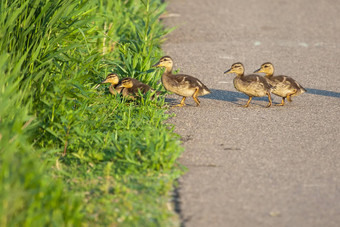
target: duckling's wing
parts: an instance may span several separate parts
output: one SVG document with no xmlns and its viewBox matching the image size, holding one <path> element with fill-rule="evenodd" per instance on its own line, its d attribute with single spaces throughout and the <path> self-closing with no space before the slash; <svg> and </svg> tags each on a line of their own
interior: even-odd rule
<svg viewBox="0 0 340 227">
<path fill-rule="evenodd" d="M 196 88 L 198 87 L 200 91 L 210 93 L 209 89 L 198 79 L 192 76 L 183 74 L 175 74 L 177 75 L 172 75 L 172 78 L 174 82 L 174 85 L 178 87 L 183 87 Z"/>
<path fill-rule="evenodd" d="M 134 93 L 137 94 L 138 94 L 140 90 L 142 93 L 145 93 L 151 89 L 151 87 L 145 84 L 141 83 L 142 84 L 139 84 L 135 86 L 135 85 L 131 88 Z"/>
<path fill-rule="evenodd" d="M 278 87 L 284 88 L 284 89 L 293 91 L 297 93 L 302 93 L 306 92 L 306 89 L 301 86 L 297 81 L 290 77 L 289 76 L 279 75 L 280 76 L 276 76 L 273 78 Z"/>
<path fill-rule="evenodd" d="M 291 78 L 287 76 L 281 75 L 277 76 L 275 76 L 271 79 L 277 84 L 281 84 L 281 86 L 291 87 L 294 83 L 295 85 L 295 81 Z"/>
<path fill-rule="evenodd" d="M 140 90 L 143 93 L 145 93 L 151 89 L 151 87 L 150 86 L 143 83 L 135 79 L 131 80 L 133 81 L 133 87 L 131 88 L 130 89 L 132 93 L 137 94 L 138 94 Z"/>
<path fill-rule="evenodd" d="M 237 77 L 234 79 L 234 84 L 236 88 L 237 89 L 242 92 L 243 92 L 249 96 L 255 96 L 260 97 L 266 95 L 271 91 L 272 87 L 264 77 L 258 75 L 252 74 L 250 75 L 239 77 L 241 78 Z"/>
<path fill-rule="evenodd" d="M 242 81 L 243 81 L 250 84 L 259 84 L 263 85 L 266 89 L 268 89 L 272 87 L 265 78 L 259 75 L 253 74 L 249 74 L 251 75 L 247 75 L 242 77 Z"/>
<path fill-rule="evenodd" d="M 275 82 L 284 84 L 286 86 L 293 89 L 302 90 L 306 91 L 297 81 L 290 77 L 289 76 L 279 75 L 280 76 L 275 76 L 274 79 Z"/>
</svg>

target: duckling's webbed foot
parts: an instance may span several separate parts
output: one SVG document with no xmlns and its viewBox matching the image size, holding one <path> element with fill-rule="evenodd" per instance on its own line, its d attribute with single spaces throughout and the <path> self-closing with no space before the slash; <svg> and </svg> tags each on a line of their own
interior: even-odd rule
<svg viewBox="0 0 340 227">
<path fill-rule="evenodd" d="M 192 96 L 198 107 L 200 104 L 200 102 L 197 97 L 197 94 L 199 90 L 199 88 L 196 88 L 195 92 L 194 92 L 193 96 Z"/>
<path fill-rule="evenodd" d="M 172 106 L 173 107 L 182 107 L 186 105 L 185 102 L 186 97 L 183 97 L 180 103 L 180 104 Z"/>
</svg>

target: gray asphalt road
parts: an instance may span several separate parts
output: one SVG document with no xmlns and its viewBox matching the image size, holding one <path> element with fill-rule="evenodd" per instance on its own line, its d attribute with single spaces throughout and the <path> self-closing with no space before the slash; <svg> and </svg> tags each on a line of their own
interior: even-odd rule
<svg viewBox="0 0 340 227">
<path fill-rule="evenodd" d="M 183 137 L 183 144 L 186 150 L 180 161 L 188 167 L 188 172 L 180 179 L 179 196 L 183 225 L 199 227 L 206 226 L 340 226 L 340 36 L 340 1 L 295 0 L 274 0 L 169 0 L 168 17 L 163 20 L 167 26 L 179 26 L 169 36 L 163 47 L 166 53 L 171 56 L 180 72 L 196 76 L 212 90 L 212 94 L 201 98 L 201 106 L 196 109 L 193 99 L 188 99 L 188 106 L 172 110 L 177 115 L 170 121 L 177 126 L 175 131 Z M 254 98 L 248 109 L 239 107 L 247 101 L 247 96 L 236 91 L 232 83 L 234 74 L 223 75 L 224 71 L 237 61 L 243 62 L 247 73 L 251 73 L 264 62 L 271 61 L 276 69 L 276 74 L 285 74 L 293 77 L 307 89 L 309 93 L 293 98 L 293 102 L 281 107 L 264 108 L 267 103 L 266 98 Z M 280 103 L 281 98 L 274 96 L 274 103 Z M 171 94 L 178 104 L 181 98 Z"/>
</svg>

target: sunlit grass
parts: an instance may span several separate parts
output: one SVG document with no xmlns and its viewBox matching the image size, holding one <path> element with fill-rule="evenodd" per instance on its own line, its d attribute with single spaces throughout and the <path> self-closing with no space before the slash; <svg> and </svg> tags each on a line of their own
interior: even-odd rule
<svg viewBox="0 0 340 227">
<path fill-rule="evenodd" d="M 35 226 L 50 225 L 64 226 L 93 225 L 150 226 L 170 226 L 176 224 L 173 212 L 169 204 L 169 193 L 175 180 L 181 172 L 176 165 L 176 160 L 181 152 L 177 136 L 172 131 L 171 127 L 163 122 L 169 117 L 164 111 L 164 96 L 152 99 L 145 97 L 132 102 L 108 93 L 108 86 L 102 85 L 98 90 L 93 87 L 110 72 L 118 73 L 122 77 L 134 77 L 148 84 L 157 90 L 165 91 L 159 83 L 160 72 L 150 68 L 162 54 L 160 48 L 161 39 L 166 32 L 158 20 L 159 15 L 165 11 L 165 5 L 156 0 L 119 0 L 115 1 L 103 0 L 80 2 L 82 1 L 15 0 L 0 2 L 0 101 L 1 105 L 0 116 L 0 226 L 23 225 Z"/>
</svg>

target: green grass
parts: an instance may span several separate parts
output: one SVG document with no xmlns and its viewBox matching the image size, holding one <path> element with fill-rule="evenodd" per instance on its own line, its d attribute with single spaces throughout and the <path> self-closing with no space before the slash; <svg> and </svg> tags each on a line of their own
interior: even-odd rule
<svg viewBox="0 0 340 227">
<path fill-rule="evenodd" d="M 160 45 L 166 32 L 157 17 L 165 11 L 165 5 L 156 0 L 108 0 L 86 1 L 13 0 L 0 3 L 0 115 L 0 226 L 43 226 L 47 225 L 60 226 L 100 226 L 104 225 L 123 226 L 173 226 L 179 224 L 171 207 L 170 194 L 175 180 L 182 173 L 176 162 L 182 150 L 178 139 L 170 125 L 164 123 L 169 116 L 166 112 L 164 97 L 151 100 L 149 96 L 133 102 L 111 95 L 104 84 L 97 90 L 93 87 L 110 72 L 116 72 L 122 77 L 130 76 L 138 79 L 158 90 L 165 91 L 158 82 L 161 72 L 150 67 L 162 56 Z"/>
</svg>

